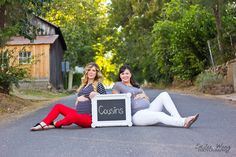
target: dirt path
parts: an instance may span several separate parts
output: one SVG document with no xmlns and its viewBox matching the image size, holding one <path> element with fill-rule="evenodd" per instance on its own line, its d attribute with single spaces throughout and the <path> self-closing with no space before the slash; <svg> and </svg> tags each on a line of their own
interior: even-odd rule
<svg viewBox="0 0 236 157">
<path fill-rule="evenodd" d="M 23 116 L 40 109 L 50 104 L 50 102 L 57 101 L 55 100 L 61 99 L 61 97 L 57 98 L 46 98 L 34 96 L 31 96 L 7 95 L 0 93 L 0 123 L 2 123 L 17 119 Z"/>
</svg>

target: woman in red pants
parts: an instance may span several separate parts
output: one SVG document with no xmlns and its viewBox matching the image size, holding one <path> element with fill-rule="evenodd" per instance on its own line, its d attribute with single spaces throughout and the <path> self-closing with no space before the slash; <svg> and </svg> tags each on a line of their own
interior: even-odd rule
<svg viewBox="0 0 236 157">
<path fill-rule="evenodd" d="M 72 124 L 72 123 L 76 124 L 81 127 L 87 128 L 91 126 L 92 121 L 91 110 L 91 98 L 92 98 L 97 94 L 106 94 L 105 88 L 101 82 L 103 77 L 99 67 L 96 63 L 92 62 L 88 64 L 87 64 L 85 68 L 84 75 L 81 79 L 81 84 L 78 90 L 77 89 L 78 94 L 77 101 L 76 99 L 75 105 L 75 109 L 66 106 L 62 104 L 56 104 L 49 113 L 42 121 L 43 122 L 37 123 L 33 128 L 32 126 L 31 131 L 35 131 L 48 129 L 53 128 L 59 128 L 63 126 L 67 126 Z M 53 121 L 60 115 L 58 114 L 61 114 L 65 117 L 62 119 L 57 121 Z"/>
</svg>

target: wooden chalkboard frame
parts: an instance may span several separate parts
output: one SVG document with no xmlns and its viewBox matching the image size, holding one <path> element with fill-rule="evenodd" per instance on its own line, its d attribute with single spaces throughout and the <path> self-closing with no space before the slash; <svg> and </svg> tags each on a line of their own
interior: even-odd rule
<svg viewBox="0 0 236 157">
<path fill-rule="evenodd" d="M 92 100 L 92 122 L 91 127 L 93 128 L 97 127 L 110 126 L 132 126 L 131 105 L 131 93 L 128 93 L 124 94 L 103 94 L 95 96 Z M 119 120 L 99 121 L 98 118 L 98 112 L 97 114 L 98 107 L 98 103 L 97 105 L 98 100 L 125 100 L 125 108 L 126 112 L 125 113 L 126 119 L 124 120 Z"/>
</svg>

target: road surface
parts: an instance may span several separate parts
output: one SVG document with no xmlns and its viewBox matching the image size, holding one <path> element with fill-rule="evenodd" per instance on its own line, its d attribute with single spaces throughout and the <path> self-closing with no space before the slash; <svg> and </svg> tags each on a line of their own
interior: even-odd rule
<svg viewBox="0 0 236 157">
<path fill-rule="evenodd" d="M 196 113 L 201 113 L 198 121 L 189 129 L 180 128 L 161 125 L 140 127 L 141 126 L 123 127 L 114 127 L 92 128 L 83 129 L 74 125 L 60 129 L 53 129 L 44 131 L 32 132 L 28 129 L 41 120 L 49 111 L 55 103 L 62 103 L 67 105 L 73 107 L 76 96 L 74 95 L 65 98 L 53 103 L 46 107 L 12 122 L 4 123 L 0 125 L 0 157 L 189 157 L 210 156 L 218 157 L 227 156 L 231 157 L 236 156 L 236 105 L 232 104 L 220 99 L 214 99 L 171 93 L 170 94 L 176 104 L 179 111 L 182 116 L 192 115 Z M 151 99 L 158 95 L 161 91 L 148 89 L 146 92 Z"/>
</svg>

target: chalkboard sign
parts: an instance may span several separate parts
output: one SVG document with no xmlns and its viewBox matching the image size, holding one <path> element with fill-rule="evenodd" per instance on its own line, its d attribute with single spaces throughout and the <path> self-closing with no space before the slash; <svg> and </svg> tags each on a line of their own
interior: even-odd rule
<svg viewBox="0 0 236 157">
<path fill-rule="evenodd" d="M 125 94 L 110 94 L 98 95 L 92 99 L 92 125 L 90 125 L 94 128 L 96 127 L 109 126 L 132 126 L 131 117 L 131 102 L 130 98 L 132 94 L 129 93 Z"/>
</svg>

